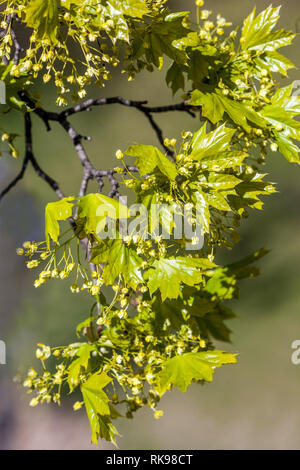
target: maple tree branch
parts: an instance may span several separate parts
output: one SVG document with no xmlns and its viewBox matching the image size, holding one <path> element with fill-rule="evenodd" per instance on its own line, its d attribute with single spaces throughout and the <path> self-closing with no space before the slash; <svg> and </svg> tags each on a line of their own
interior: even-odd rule
<svg viewBox="0 0 300 470">
<path fill-rule="evenodd" d="M 17 175 L 0 193 L 0 202 L 4 196 L 23 178 L 28 167 L 29 162 L 32 166 L 37 175 L 47 183 L 56 193 L 59 198 L 61 199 L 65 196 L 60 189 L 58 183 L 44 171 L 42 169 L 38 163 L 33 153 L 32 138 L 32 124 L 31 120 L 30 113 L 25 113 L 24 117 L 25 125 L 25 155 L 23 161 L 22 167 L 20 171 Z"/>
<path fill-rule="evenodd" d="M 80 135 L 69 121 L 68 118 L 75 114 L 86 111 L 90 111 L 92 107 L 116 104 L 134 108 L 143 113 L 149 122 L 166 153 L 171 159 L 175 159 L 174 152 L 165 143 L 162 130 L 154 119 L 153 114 L 177 111 L 181 112 L 185 112 L 194 117 L 196 116 L 192 111 L 193 107 L 186 101 L 172 105 L 159 106 L 153 107 L 147 105 L 148 101 L 136 101 L 118 97 L 95 99 L 89 99 L 81 103 L 67 109 L 61 112 L 55 112 L 47 111 L 41 107 L 37 107 L 35 101 L 29 97 L 25 91 L 20 91 L 19 96 L 25 103 L 45 124 L 47 131 L 51 131 L 51 122 L 57 122 L 66 132 L 72 141 L 73 145 L 83 169 L 83 174 L 80 186 L 79 193 L 80 197 L 85 195 L 87 191 L 89 181 L 94 179 L 98 182 L 99 188 L 99 193 L 103 191 L 104 183 L 103 179 L 107 178 L 111 186 L 110 197 L 115 197 L 120 198 L 119 187 L 119 182 L 115 175 L 119 172 L 127 173 L 138 172 L 137 166 L 124 166 L 117 169 L 98 170 L 91 162 L 82 142 L 84 140 L 90 140 L 90 138 Z M 31 163 L 37 175 L 45 181 L 56 193 L 61 200 L 64 196 L 57 182 L 41 169 L 33 153 L 32 146 L 32 125 L 29 111 L 25 115 L 25 139 L 26 149 L 22 167 L 19 173 L 0 194 L 0 200 L 6 194 L 23 178 L 29 163 Z M 20 51 L 17 44 L 15 44 L 15 61 Z"/>
</svg>

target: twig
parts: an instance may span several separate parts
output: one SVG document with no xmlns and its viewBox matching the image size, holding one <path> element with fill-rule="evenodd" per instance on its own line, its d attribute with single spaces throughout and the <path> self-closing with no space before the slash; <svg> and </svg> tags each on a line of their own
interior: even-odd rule
<svg viewBox="0 0 300 470">
<path fill-rule="evenodd" d="M 45 181 L 56 193 L 59 198 L 61 199 L 65 196 L 60 189 L 58 183 L 45 172 L 42 170 L 34 156 L 33 152 L 32 141 L 32 127 L 31 118 L 29 113 L 25 113 L 24 117 L 25 123 L 25 154 L 21 170 L 18 174 L 7 186 L 0 194 L 0 201 L 24 176 L 29 162 L 31 163 L 37 175 Z"/>
<path fill-rule="evenodd" d="M 73 115 L 85 111 L 89 111 L 92 107 L 101 106 L 112 104 L 118 104 L 136 109 L 144 114 L 154 131 L 160 143 L 168 156 L 174 160 L 174 152 L 165 143 L 162 130 L 154 119 L 153 114 L 158 113 L 163 113 L 176 111 L 185 112 L 194 117 L 193 108 L 185 101 L 177 104 L 171 105 L 153 107 L 147 106 L 147 101 L 137 101 L 125 99 L 121 97 L 116 97 L 96 99 L 90 99 L 67 109 L 59 113 L 47 111 L 40 107 L 36 107 L 35 101 L 29 97 L 25 91 L 20 91 L 19 96 L 34 113 L 39 116 L 46 126 L 47 131 L 51 130 L 50 122 L 56 122 L 63 127 L 72 141 L 73 145 L 83 169 L 83 174 L 79 191 L 79 196 L 84 196 L 87 191 L 89 181 L 95 179 L 99 185 L 99 192 L 103 192 L 104 183 L 103 178 L 107 178 L 111 186 L 110 197 L 116 197 L 120 200 L 119 183 L 115 176 L 120 169 L 99 170 L 95 168 L 88 156 L 82 141 L 88 138 L 79 134 L 69 121 L 68 118 Z M 127 173 L 138 172 L 137 166 L 122 167 L 122 172 Z M 56 192 L 60 190 L 56 185 L 55 181 L 44 176 L 44 178 L 53 188 Z M 41 176 L 41 172 L 36 161 L 33 156 L 34 162 L 34 167 L 37 173 Z"/>
</svg>

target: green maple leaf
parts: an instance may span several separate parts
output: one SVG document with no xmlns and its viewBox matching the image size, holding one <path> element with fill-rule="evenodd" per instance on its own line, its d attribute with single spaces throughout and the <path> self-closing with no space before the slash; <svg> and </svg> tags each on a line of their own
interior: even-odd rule
<svg viewBox="0 0 300 470">
<path fill-rule="evenodd" d="M 242 180 L 233 175 L 229 174 L 221 173 L 216 173 L 212 171 L 206 176 L 208 177 L 204 176 L 199 177 L 198 182 L 194 184 L 198 186 L 205 186 L 214 190 L 225 190 L 235 188 L 238 184 L 242 182 Z"/>
<path fill-rule="evenodd" d="M 84 228 L 86 233 L 98 235 L 105 226 L 107 218 L 108 217 L 114 220 L 129 218 L 129 213 L 128 208 L 114 199 L 98 193 L 96 194 L 89 194 L 79 199 L 78 210 L 78 218 L 85 218 L 85 223 Z"/>
<path fill-rule="evenodd" d="M 290 44 L 295 36 L 293 33 L 282 30 L 279 30 L 272 32 L 279 19 L 280 7 L 274 8 L 271 6 L 255 17 L 256 9 L 254 9 L 244 22 L 241 38 L 241 45 L 244 50 L 248 49 L 261 50 L 276 50 L 276 49 Z"/>
<path fill-rule="evenodd" d="M 201 164 L 203 169 L 213 171 L 221 171 L 225 169 L 234 168 L 243 164 L 244 159 L 249 155 L 247 153 L 240 151 L 233 151 L 229 150 L 227 151 L 221 152 L 214 155 L 210 155 L 206 157 L 201 158 Z"/>
<path fill-rule="evenodd" d="M 75 387 L 79 385 L 79 377 L 82 372 L 82 370 L 86 370 L 88 366 L 91 352 L 96 349 L 95 345 L 84 344 L 77 350 L 76 354 L 77 358 L 71 362 L 68 368 L 68 383 L 71 393 Z"/>
<path fill-rule="evenodd" d="M 225 323 L 225 321 L 234 318 L 235 314 L 229 309 L 224 307 L 219 304 L 217 310 L 204 316 L 203 318 L 197 318 L 197 323 L 200 330 L 201 336 L 212 337 L 218 340 L 226 342 L 230 342 L 231 331 Z"/>
<path fill-rule="evenodd" d="M 199 90 L 194 90 L 191 94 L 191 99 L 189 103 L 196 106 L 202 106 L 202 114 L 210 120 L 213 124 L 217 124 L 223 117 L 225 112 L 234 123 L 243 128 L 248 132 L 251 132 L 251 127 L 248 123 L 248 121 L 255 124 L 260 127 L 266 127 L 266 122 L 261 115 L 252 108 L 250 103 L 242 103 L 229 98 L 223 95 L 219 90 L 208 92 L 203 92 Z"/>
<path fill-rule="evenodd" d="M 173 93 L 174 96 L 179 89 L 180 89 L 184 90 L 185 86 L 185 80 L 183 71 L 182 67 L 175 62 L 174 62 L 168 70 L 166 75 L 166 79 L 167 85 L 172 87 L 171 88 Z"/>
<path fill-rule="evenodd" d="M 97 443 L 99 438 L 103 437 L 115 443 L 115 436 L 117 432 L 111 423 L 109 416 L 111 415 L 111 409 L 109 405 L 109 398 L 103 390 L 104 387 L 113 380 L 103 372 L 101 373 L 92 375 L 86 382 L 82 384 L 81 389 L 92 432 L 92 442 Z"/>
<path fill-rule="evenodd" d="M 136 157 L 137 159 L 136 163 L 141 175 L 145 175 L 151 173 L 157 166 L 161 172 L 171 180 L 175 180 L 177 173 L 175 165 L 164 155 L 156 147 L 149 145 L 131 145 L 125 152 L 126 155 Z"/>
<path fill-rule="evenodd" d="M 135 18 L 141 18 L 145 15 L 149 14 L 150 12 L 149 8 L 147 6 L 145 1 L 143 0 L 109 0 L 109 4 L 113 6 L 115 10 L 116 10 L 120 12 L 124 15 Z"/>
<path fill-rule="evenodd" d="M 209 203 L 205 192 L 202 191 L 197 184 L 190 184 L 189 187 L 194 190 L 195 189 L 197 190 L 193 192 L 192 197 L 193 200 L 196 204 L 197 211 L 196 215 L 197 221 L 198 223 L 203 225 L 204 232 L 207 233 L 209 232 L 210 222 L 210 218 Z"/>
<path fill-rule="evenodd" d="M 236 354 L 229 354 L 218 350 L 195 353 L 188 353 L 174 357 L 166 361 L 162 365 L 162 369 L 158 376 L 158 382 L 157 389 L 161 396 L 171 387 L 177 387 L 184 393 L 193 380 L 199 381 L 204 380 L 210 382 L 213 380 L 213 375 L 215 367 L 219 367 L 224 364 L 231 364 L 236 363 Z"/>
<path fill-rule="evenodd" d="M 287 77 L 287 71 L 290 69 L 295 68 L 295 65 L 287 58 L 281 54 L 275 51 L 269 51 L 261 55 L 255 59 L 256 66 L 259 70 L 268 69 L 272 72 L 279 73 L 283 76 Z"/>
<path fill-rule="evenodd" d="M 151 52 L 160 68 L 163 63 L 163 56 L 166 55 L 177 63 L 180 64 L 186 64 L 187 60 L 185 52 L 179 50 L 173 45 L 173 41 L 175 41 L 179 38 L 187 34 L 189 30 L 182 25 L 182 20 L 187 14 L 187 12 L 180 12 L 177 14 L 171 14 L 166 16 L 163 22 L 154 22 L 151 27 L 151 31 L 149 36 Z"/>
<path fill-rule="evenodd" d="M 189 154 L 190 157 L 196 160 L 201 160 L 205 157 L 211 157 L 216 155 L 216 154 L 226 150 L 230 145 L 232 138 L 236 131 L 235 129 L 228 128 L 223 124 L 213 131 L 209 133 L 206 133 L 207 124 L 205 123 L 200 129 L 199 131 L 194 134 L 191 143 Z"/>
<path fill-rule="evenodd" d="M 149 228 L 152 234 L 154 235 L 159 227 L 160 223 L 165 231 L 171 235 L 175 226 L 175 215 L 182 215 L 182 211 L 179 205 L 175 204 L 161 204 L 157 193 L 151 193 L 142 198 L 142 203 L 147 209 L 149 216 L 149 221 L 147 219 L 147 227 L 149 222 Z"/>
<path fill-rule="evenodd" d="M 47 37 L 52 43 L 56 43 L 58 39 L 58 30 L 59 26 L 58 13 L 59 0 L 32 0 L 30 4 L 26 10 L 26 20 L 27 25 L 37 31 L 37 37 L 40 39 Z"/>
<path fill-rule="evenodd" d="M 122 240 L 116 239 L 118 240 L 110 240 L 99 245 L 92 249 L 91 262 L 97 264 L 106 263 L 103 273 L 103 280 L 110 286 L 121 273 L 125 282 L 129 284 L 132 288 L 136 289 L 139 283 L 143 283 L 143 278 L 141 272 L 141 267 L 143 263 L 143 259 L 139 256 L 137 254 L 135 250 L 125 245 Z"/>
<path fill-rule="evenodd" d="M 300 114 L 300 96 L 292 96 L 293 84 L 292 84 L 287 87 L 281 89 L 276 92 L 272 98 L 271 104 L 265 106 L 261 112 L 261 115 L 274 127 L 273 131 L 275 138 L 275 142 L 278 144 L 279 150 L 285 157 L 290 162 L 300 163 L 299 155 L 300 149 L 291 139 L 300 140 L 300 122 L 294 119 Z"/>
<path fill-rule="evenodd" d="M 67 219 L 72 216 L 72 210 L 73 206 L 72 201 L 74 201 L 74 197 L 69 197 L 53 203 L 48 203 L 45 210 L 45 235 L 48 247 L 50 247 L 50 237 L 57 244 L 60 231 L 58 221 L 62 221 Z"/>
<path fill-rule="evenodd" d="M 144 274 L 144 278 L 148 280 L 148 286 L 151 294 L 160 289 L 163 302 L 167 297 L 175 299 L 180 295 L 180 286 L 182 282 L 190 286 L 197 284 L 202 280 L 202 272 L 215 266 L 213 263 L 206 259 L 190 258 L 184 257 L 168 258 L 162 258 L 155 261 L 149 270 Z"/>
</svg>

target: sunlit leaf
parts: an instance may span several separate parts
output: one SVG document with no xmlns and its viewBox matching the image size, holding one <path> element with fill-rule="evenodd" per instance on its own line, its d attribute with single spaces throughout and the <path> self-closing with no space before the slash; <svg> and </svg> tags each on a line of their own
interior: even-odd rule
<svg viewBox="0 0 300 470">
<path fill-rule="evenodd" d="M 213 378 L 214 369 L 224 364 L 231 364 L 236 363 L 236 354 L 229 354 L 218 350 L 195 353 L 189 353 L 174 357 L 166 361 L 162 365 L 162 370 L 159 375 L 158 390 L 162 396 L 169 388 L 177 387 L 184 393 L 193 380 L 198 381 L 204 380 L 208 382 L 211 382 Z"/>
</svg>

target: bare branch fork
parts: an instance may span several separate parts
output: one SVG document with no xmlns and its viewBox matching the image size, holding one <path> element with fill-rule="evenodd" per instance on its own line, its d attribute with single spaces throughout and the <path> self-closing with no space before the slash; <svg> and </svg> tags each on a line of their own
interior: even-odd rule
<svg viewBox="0 0 300 470">
<path fill-rule="evenodd" d="M 0 192 L 0 200 L 23 178 L 29 163 L 31 164 L 38 176 L 44 180 L 56 193 L 60 199 L 64 197 L 64 195 L 60 189 L 58 183 L 45 172 L 41 168 L 34 156 L 33 152 L 32 143 L 32 125 L 30 113 L 25 113 L 24 117 L 25 123 L 25 155 L 23 161 L 22 167 L 20 171 L 16 177 L 11 181 L 5 189 Z"/>
<path fill-rule="evenodd" d="M 174 159 L 174 153 L 170 148 L 165 145 L 162 129 L 158 125 L 153 117 L 153 113 L 163 113 L 175 111 L 186 112 L 193 117 L 195 117 L 191 107 L 186 101 L 172 105 L 153 107 L 147 106 L 147 101 L 135 101 L 118 97 L 95 99 L 89 99 L 73 107 L 67 109 L 59 113 L 47 111 L 40 107 L 37 107 L 35 101 L 28 96 L 25 91 L 20 91 L 19 96 L 27 105 L 44 123 L 49 132 L 51 129 L 50 122 L 55 122 L 59 123 L 69 136 L 72 142 L 83 169 L 83 174 L 79 192 L 79 196 L 85 195 L 87 190 L 89 181 L 95 179 L 99 185 L 99 192 L 102 192 L 104 184 L 103 178 L 107 178 L 111 186 L 110 197 L 115 197 L 120 198 L 119 187 L 119 182 L 115 176 L 118 171 L 115 169 L 102 170 L 96 169 L 90 160 L 84 147 L 82 141 L 91 139 L 78 133 L 68 120 L 69 116 L 85 111 L 90 111 L 92 107 L 102 106 L 112 104 L 119 104 L 128 107 L 132 107 L 143 113 L 149 122 L 165 152 L 172 159 Z M 34 155 L 32 147 L 32 125 L 29 111 L 25 115 L 25 154 L 21 170 L 18 174 L 0 194 L 0 200 L 23 178 L 29 163 L 31 163 L 37 175 L 43 179 L 56 193 L 60 199 L 64 197 L 63 191 L 61 191 L 57 182 L 41 169 Z M 138 172 L 138 169 L 134 166 L 121 166 L 124 173 Z"/>
</svg>

